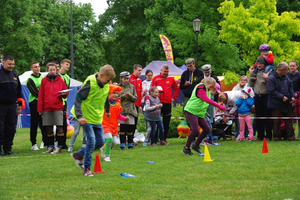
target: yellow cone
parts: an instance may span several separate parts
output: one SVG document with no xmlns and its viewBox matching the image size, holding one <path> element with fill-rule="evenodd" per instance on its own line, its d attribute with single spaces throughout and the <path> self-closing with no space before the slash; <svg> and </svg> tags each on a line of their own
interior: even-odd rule
<svg viewBox="0 0 300 200">
<path fill-rule="evenodd" d="M 207 146 L 208 145 L 205 145 L 204 156 L 204 162 L 209 162 L 213 161 L 210 156 Z"/>
</svg>

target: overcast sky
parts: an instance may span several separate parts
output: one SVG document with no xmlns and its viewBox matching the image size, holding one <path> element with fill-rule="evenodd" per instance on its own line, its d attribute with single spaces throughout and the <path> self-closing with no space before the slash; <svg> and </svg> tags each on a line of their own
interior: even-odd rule
<svg viewBox="0 0 300 200">
<path fill-rule="evenodd" d="M 73 3 L 74 1 L 77 5 L 80 1 L 82 4 L 87 3 L 91 3 L 93 10 L 96 15 L 96 19 L 98 19 L 98 16 L 103 13 L 104 13 L 107 7 L 107 3 L 106 1 L 108 0 L 73 0 Z"/>
</svg>

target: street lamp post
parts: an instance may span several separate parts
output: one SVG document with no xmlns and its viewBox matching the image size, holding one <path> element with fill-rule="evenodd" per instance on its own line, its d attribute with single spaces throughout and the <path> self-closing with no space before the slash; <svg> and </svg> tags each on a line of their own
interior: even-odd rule
<svg viewBox="0 0 300 200">
<path fill-rule="evenodd" d="M 74 62 L 73 47 L 73 26 L 72 11 L 72 0 L 70 2 L 70 31 L 71 47 L 71 78 L 74 78 Z"/>
<path fill-rule="evenodd" d="M 196 65 L 198 68 L 198 35 L 200 31 L 201 22 L 202 21 L 198 19 L 198 15 L 196 15 L 196 17 L 193 21 L 193 28 L 196 35 Z"/>
</svg>

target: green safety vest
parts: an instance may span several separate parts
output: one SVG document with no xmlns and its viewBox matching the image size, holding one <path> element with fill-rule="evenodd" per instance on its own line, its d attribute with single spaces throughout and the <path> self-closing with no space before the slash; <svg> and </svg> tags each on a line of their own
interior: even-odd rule
<svg viewBox="0 0 300 200">
<path fill-rule="evenodd" d="M 97 80 L 95 75 L 90 75 L 84 82 L 82 86 L 83 88 L 87 81 L 90 81 L 90 88 L 89 93 L 86 99 L 82 101 L 81 106 L 83 118 L 87 119 L 87 123 L 97 125 L 102 124 L 105 102 L 106 102 L 109 91 L 109 84 L 105 84 L 102 89 L 99 85 L 98 86 Z"/>
<path fill-rule="evenodd" d="M 200 83 L 196 85 L 192 92 L 191 98 L 188 101 L 186 105 L 184 110 L 189 112 L 192 114 L 197 116 L 201 118 L 204 118 L 206 113 L 207 108 L 209 105 L 209 104 L 197 97 L 196 94 L 198 86 L 202 84 L 203 86 L 203 83 Z M 209 99 L 211 98 L 211 95 L 208 89 L 206 87 L 206 93 Z"/>
<path fill-rule="evenodd" d="M 67 87 L 68 89 L 70 85 L 70 79 L 69 75 L 65 74 L 63 74 L 59 73 L 59 74 L 64 81 Z M 67 100 L 67 98 L 63 98 L 62 101 L 63 99 L 63 105 L 65 105 L 65 103 Z"/>
<path fill-rule="evenodd" d="M 39 90 L 41 83 L 41 82 L 44 77 L 45 76 L 40 75 L 39 77 L 31 76 L 27 79 L 31 79 L 34 83 L 37 89 L 38 88 Z M 29 97 L 29 103 L 35 100 L 38 100 L 38 97 L 33 96 L 30 92 Z M 28 83 L 28 80 L 27 81 Z M 26 84 L 27 86 L 27 83 Z"/>
</svg>

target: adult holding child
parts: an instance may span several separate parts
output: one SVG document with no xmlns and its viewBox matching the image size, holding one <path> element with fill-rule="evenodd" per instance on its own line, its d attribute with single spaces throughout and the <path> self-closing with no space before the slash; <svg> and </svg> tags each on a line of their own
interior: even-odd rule
<svg viewBox="0 0 300 200">
<path fill-rule="evenodd" d="M 271 74 L 267 80 L 267 90 L 269 95 L 268 97 L 268 101 L 267 105 L 270 110 L 271 108 L 271 113 L 273 117 L 292 117 L 292 110 L 293 112 L 292 105 L 295 100 L 295 94 L 293 88 L 292 81 L 285 75 L 288 71 L 288 64 L 284 62 L 280 62 L 277 67 L 276 72 Z M 274 134 L 273 139 L 275 141 L 281 140 L 283 136 L 287 140 L 291 141 L 295 139 L 295 135 L 294 133 L 292 119 L 284 119 L 286 134 L 285 136 L 281 134 L 281 119 L 273 119 L 273 125 L 274 129 L 273 130 Z"/>
<path fill-rule="evenodd" d="M 161 109 L 161 113 L 163 116 L 164 136 L 164 141 L 161 141 L 161 145 L 166 145 L 168 144 L 166 140 L 169 130 L 169 126 L 171 118 L 171 114 L 172 104 L 177 98 L 179 93 L 179 88 L 174 78 L 174 77 L 169 76 L 169 65 L 165 64 L 161 66 L 161 70 L 160 74 L 156 76 L 152 79 L 151 86 L 151 87 L 156 86 L 161 86 L 164 92 L 159 96 L 160 102 L 161 102 L 163 106 Z M 172 88 L 174 89 L 174 93 L 172 97 L 172 94 Z"/>
<path fill-rule="evenodd" d="M 191 148 L 198 153 L 201 153 L 199 145 L 200 143 L 206 136 L 211 130 L 205 118 L 206 111 L 209 104 L 217 107 L 222 110 L 227 109 L 223 106 L 210 99 L 211 95 L 209 91 L 215 87 L 216 81 L 211 77 L 203 80 L 197 85 L 192 92 L 192 95 L 187 104 L 185 108 L 186 115 L 191 127 L 191 131 L 189 135 L 185 146 L 182 151 L 186 155 L 192 155 L 190 148 L 191 144 L 194 140 L 197 135 L 198 137 L 194 144 L 193 144 Z M 202 129 L 202 131 L 199 135 L 199 125 Z"/>
<path fill-rule="evenodd" d="M 256 61 L 258 71 L 255 79 L 251 79 L 251 77 L 255 77 L 254 72 L 255 71 L 255 67 L 250 67 L 249 71 L 249 75 L 250 79 L 248 83 L 250 87 L 252 87 L 254 91 L 255 96 L 254 101 L 256 117 L 268 117 L 272 114 L 271 113 L 267 106 L 268 98 L 268 94 L 266 82 L 263 80 L 267 80 L 270 72 L 266 73 L 265 74 L 266 60 L 262 57 L 258 57 Z M 258 134 L 257 140 L 263 140 L 265 137 L 267 141 L 272 139 L 272 121 L 270 120 L 263 120 L 259 119 L 257 120 L 256 121 L 256 125 L 258 133 Z M 265 131 L 266 129 L 266 133 L 265 135 Z"/>
</svg>

